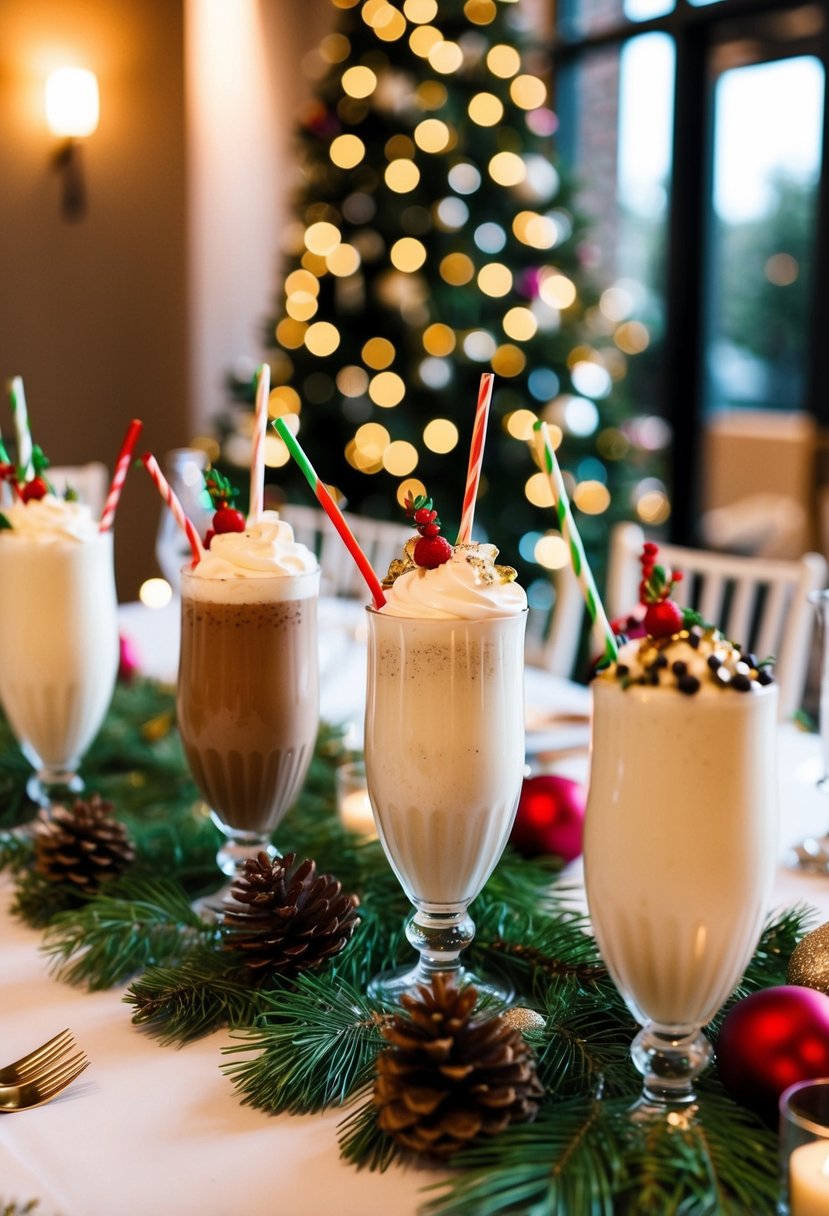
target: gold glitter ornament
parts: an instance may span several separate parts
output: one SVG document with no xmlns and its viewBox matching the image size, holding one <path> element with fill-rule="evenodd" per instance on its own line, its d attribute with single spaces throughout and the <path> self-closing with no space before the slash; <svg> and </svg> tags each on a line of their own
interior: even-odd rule
<svg viewBox="0 0 829 1216">
<path fill-rule="evenodd" d="M 829 995 L 829 921 L 809 933 L 801 940 L 791 955 L 787 972 L 787 980 L 789 984 L 807 987 L 825 994 Z"/>
<path fill-rule="evenodd" d="M 509 1009 L 501 1015 L 502 1020 L 513 1028 L 522 1032 L 543 1030 L 546 1024 L 544 1017 L 536 1011 L 526 1007 L 517 1006 Z"/>
</svg>

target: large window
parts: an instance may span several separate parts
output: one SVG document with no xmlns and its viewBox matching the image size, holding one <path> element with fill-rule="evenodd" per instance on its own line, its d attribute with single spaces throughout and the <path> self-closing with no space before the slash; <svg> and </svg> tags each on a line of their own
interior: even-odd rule
<svg viewBox="0 0 829 1216">
<path fill-rule="evenodd" d="M 663 417 L 672 428 L 672 536 L 679 541 L 698 542 L 703 428 L 725 410 L 805 411 L 829 424 L 829 379 L 825 349 L 829 316 L 825 227 L 829 220 L 822 179 L 826 140 L 824 96 L 828 38 L 826 5 L 782 0 L 561 0 L 556 16 L 555 77 L 563 152 L 582 184 L 582 204 L 594 221 L 597 272 L 629 297 L 647 333 L 647 349 L 632 362 L 631 383 L 639 407 Z"/>
</svg>

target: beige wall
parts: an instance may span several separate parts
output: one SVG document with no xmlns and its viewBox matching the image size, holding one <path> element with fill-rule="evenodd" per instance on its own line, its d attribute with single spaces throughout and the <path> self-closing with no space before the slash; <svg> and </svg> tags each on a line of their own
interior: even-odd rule
<svg viewBox="0 0 829 1216">
<path fill-rule="evenodd" d="M 185 181 L 184 170 L 183 25 L 179 4 L 161 0 L 0 0 L 0 380 L 19 373 L 24 377 L 35 436 L 56 465 L 99 459 L 111 466 L 130 417 L 144 418 L 146 446 L 162 449 L 188 438 L 185 290 Z M 100 78 L 101 126 L 84 149 L 90 211 L 82 222 L 69 224 L 60 217 L 58 179 L 49 162 L 55 145 L 43 118 L 43 84 L 48 71 L 63 62 L 91 68 Z M 134 596 L 139 580 L 154 572 L 152 549 L 157 507 L 143 478 L 129 478 L 119 513 L 116 545 L 119 591 L 124 599 Z M 0 424 L 6 433 L 10 424 L 7 402 L 0 400 Z"/>
<path fill-rule="evenodd" d="M 18 373 L 24 377 L 35 436 L 56 465 L 100 459 L 111 467 L 129 418 L 139 416 L 146 423 L 142 444 L 159 454 L 187 442 L 224 404 L 223 377 L 237 359 L 263 357 L 262 329 L 275 291 L 280 231 L 286 219 L 293 176 L 292 132 L 299 102 L 308 92 L 301 58 L 329 28 L 336 11 L 328 0 L 0 0 L 0 383 Z M 69 225 L 59 215 L 59 180 L 49 163 L 55 145 L 43 117 L 43 85 L 49 70 L 64 63 L 91 68 L 100 79 L 101 126 L 84 149 L 90 211 L 82 222 Z M 130 475 L 116 521 L 119 596 L 134 599 L 142 579 L 157 573 L 153 553 L 160 501 L 144 475 Z M 7 435 L 12 427 L 5 395 L 0 396 L 0 428 Z"/>
</svg>

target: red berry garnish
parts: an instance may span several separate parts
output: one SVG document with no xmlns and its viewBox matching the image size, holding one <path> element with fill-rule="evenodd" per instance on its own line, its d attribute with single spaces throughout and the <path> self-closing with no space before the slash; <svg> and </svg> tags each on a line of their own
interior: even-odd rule
<svg viewBox="0 0 829 1216">
<path fill-rule="evenodd" d="M 682 629 L 684 625 L 684 615 L 679 605 L 669 599 L 665 599 L 648 605 L 644 619 L 644 624 L 648 634 L 655 638 L 668 637 Z"/>
<path fill-rule="evenodd" d="M 237 509 L 226 505 L 219 508 L 214 514 L 212 522 L 213 530 L 218 534 L 238 532 L 244 532 L 246 525 L 245 516 Z"/>
<path fill-rule="evenodd" d="M 422 536 L 415 545 L 413 555 L 415 563 L 419 566 L 431 569 L 438 567 L 451 559 L 453 552 L 453 547 L 443 536 L 435 535 L 431 536 Z"/>
<path fill-rule="evenodd" d="M 25 483 L 20 487 L 21 496 L 24 502 L 32 500 L 41 500 L 48 494 L 49 490 L 47 482 L 41 476 L 35 476 Z"/>
<path fill-rule="evenodd" d="M 423 537 L 434 537 L 440 534 L 440 525 L 430 522 L 420 526 L 419 531 Z"/>
<path fill-rule="evenodd" d="M 424 508 L 419 508 L 414 512 L 413 519 L 417 526 L 432 523 L 437 516 L 437 512 Z"/>
</svg>

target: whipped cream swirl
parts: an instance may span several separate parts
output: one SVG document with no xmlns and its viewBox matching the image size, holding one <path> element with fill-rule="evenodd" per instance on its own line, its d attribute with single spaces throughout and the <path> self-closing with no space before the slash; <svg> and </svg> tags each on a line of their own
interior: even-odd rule
<svg viewBox="0 0 829 1216">
<path fill-rule="evenodd" d="M 316 557 L 306 546 L 295 541 L 292 528 L 287 522 L 280 520 L 276 512 L 266 511 L 256 523 L 249 524 L 245 531 L 213 535 L 210 548 L 192 572 L 196 577 L 206 579 L 254 579 L 275 575 L 292 576 L 316 572 L 318 567 Z"/>
<path fill-rule="evenodd" d="M 452 557 L 445 563 L 433 569 L 415 566 L 398 575 L 386 590 L 386 604 L 381 610 L 384 614 L 411 618 L 472 620 L 517 615 L 527 607 L 526 593 L 514 580 L 514 571 L 495 565 L 498 549 L 492 544 L 468 544 L 455 546 Z"/>
<path fill-rule="evenodd" d="M 79 543 L 89 542 L 99 536 L 99 521 L 93 517 L 88 504 L 75 501 L 68 501 L 48 493 L 43 499 L 32 499 L 25 503 L 19 501 L 0 507 L 0 511 L 12 527 L 4 531 L 10 537 L 18 537 L 30 542 L 45 544 L 62 543 L 69 541 Z"/>
</svg>

